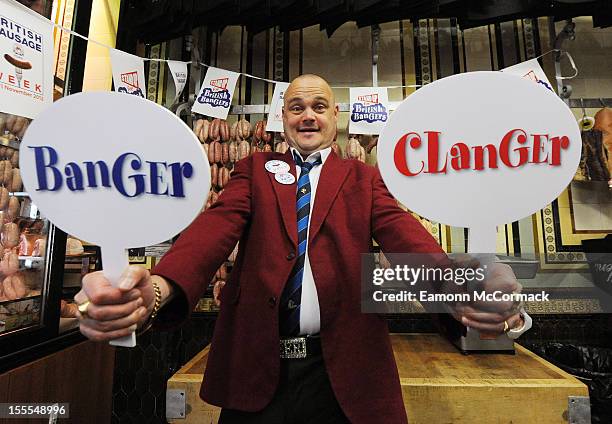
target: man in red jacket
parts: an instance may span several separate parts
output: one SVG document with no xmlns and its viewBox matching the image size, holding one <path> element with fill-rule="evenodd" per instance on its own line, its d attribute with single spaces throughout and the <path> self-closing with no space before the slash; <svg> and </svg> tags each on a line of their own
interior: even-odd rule
<svg viewBox="0 0 612 424">
<path fill-rule="evenodd" d="M 216 324 L 201 394 L 203 400 L 222 407 L 221 422 L 230 423 L 406 423 L 406 413 L 385 320 L 378 315 L 361 313 L 361 254 L 370 251 L 373 237 L 385 252 L 443 253 L 439 245 L 413 217 L 401 209 L 386 188 L 377 169 L 355 160 L 342 160 L 330 148 L 336 132 L 338 110 L 331 87 L 319 76 L 305 75 L 294 80 L 285 93 L 283 116 L 286 136 L 292 147 L 287 153 L 257 153 L 237 163 L 231 179 L 217 203 L 198 217 L 188 228 L 150 274 L 140 267 L 128 267 L 117 290 L 111 287 L 100 272 L 86 276 L 76 302 L 87 302 L 86 314 L 80 316 L 82 333 L 93 340 L 107 340 L 123 336 L 144 323 L 155 308 L 155 291 L 163 305 L 155 321 L 164 322 L 184 320 L 194 308 L 211 277 L 239 241 L 239 252 L 229 280 L 221 293 L 221 308 Z M 521 325 L 521 316 L 511 306 L 493 313 L 464 308 L 462 323 L 480 330 L 499 332 Z M 512 272 L 502 268 L 497 277 L 509 292 L 519 289 Z"/>
</svg>

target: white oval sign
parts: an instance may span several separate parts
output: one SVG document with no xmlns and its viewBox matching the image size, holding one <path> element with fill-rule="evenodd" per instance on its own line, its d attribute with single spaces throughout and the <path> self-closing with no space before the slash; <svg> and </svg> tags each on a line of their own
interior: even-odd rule
<svg viewBox="0 0 612 424">
<path fill-rule="evenodd" d="M 110 92 L 75 94 L 61 99 L 45 110 L 31 124 L 20 146 L 20 166 L 25 188 L 44 215 L 65 232 L 101 246 L 122 248 L 146 246 L 169 239 L 185 228 L 199 213 L 205 201 L 210 185 L 210 170 L 199 142 L 190 129 L 174 114 L 153 102 L 134 96 Z"/>
<path fill-rule="evenodd" d="M 409 209 L 427 218 L 453 226 L 494 229 L 496 225 L 520 219 L 537 211 L 556 198 L 571 180 L 579 163 L 582 143 L 579 129 L 571 110 L 553 93 L 522 77 L 496 72 L 473 72 L 451 76 L 425 86 L 404 100 L 391 116 L 380 137 L 378 145 L 378 160 L 381 174 L 390 192 Z"/>
</svg>

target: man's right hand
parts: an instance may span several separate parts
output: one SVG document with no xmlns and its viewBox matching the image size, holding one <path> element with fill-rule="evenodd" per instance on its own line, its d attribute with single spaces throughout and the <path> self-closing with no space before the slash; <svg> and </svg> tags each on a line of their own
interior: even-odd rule
<svg viewBox="0 0 612 424">
<path fill-rule="evenodd" d="M 151 277 L 148 270 L 140 266 L 135 265 L 127 267 L 120 279 L 118 286 L 114 288 L 101 271 L 88 274 L 83 278 L 82 289 L 75 296 L 75 302 L 80 305 L 89 300 L 86 314 L 76 313 L 80 323 L 80 332 L 88 338 L 95 341 L 107 341 L 116 339 L 130 334 L 145 323 L 152 311 L 155 301 L 155 296 L 151 279 L 161 277 Z"/>
</svg>

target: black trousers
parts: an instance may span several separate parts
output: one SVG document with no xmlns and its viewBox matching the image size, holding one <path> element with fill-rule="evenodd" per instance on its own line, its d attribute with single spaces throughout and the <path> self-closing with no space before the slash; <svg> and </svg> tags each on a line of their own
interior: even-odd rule
<svg viewBox="0 0 612 424">
<path fill-rule="evenodd" d="M 263 410 L 256 412 L 247 412 L 222 408 L 219 424 L 339 424 L 350 423 L 341 409 L 333 393 L 321 354 L 303 359 L 281 359 L 281 365 L 279 386 L 272 400 Z"/>
</svg>

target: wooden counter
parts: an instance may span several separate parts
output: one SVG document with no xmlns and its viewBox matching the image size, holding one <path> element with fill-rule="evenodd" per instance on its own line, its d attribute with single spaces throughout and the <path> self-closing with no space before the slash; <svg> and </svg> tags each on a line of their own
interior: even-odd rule
<svg viewBox="0 0 612 424">
<path fill-rule="evenodd" d="M 517 344 L 515 355 L 495 354 L 484 354 L 462 355 L 448 342 L 439 335 L 427 334 L 391 335 L 408 417 L 411 423 L 564 423 L 568 423 L 568 396 L 588 396 L 588 388 L 578 380 Z M 221 409 L 202 402 L 198 395 L 208 354 L 208 346 L 176 373 L 168 382 L 168 389 L 177 389 L 185 393 L 185 419 L 169 420 L 178 423 L 216 423 Z"/>
</svg>

